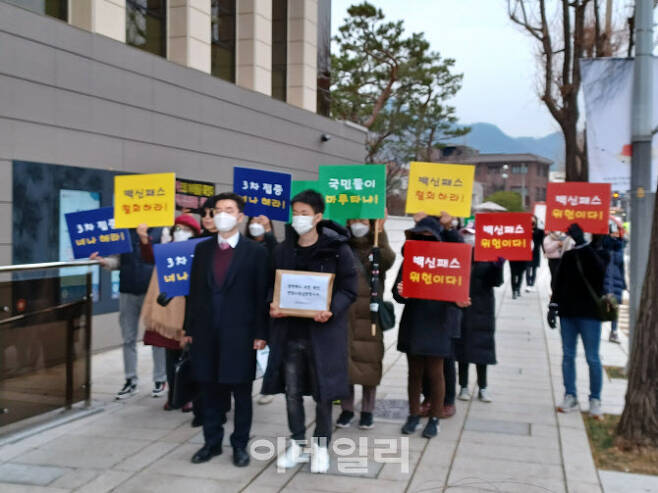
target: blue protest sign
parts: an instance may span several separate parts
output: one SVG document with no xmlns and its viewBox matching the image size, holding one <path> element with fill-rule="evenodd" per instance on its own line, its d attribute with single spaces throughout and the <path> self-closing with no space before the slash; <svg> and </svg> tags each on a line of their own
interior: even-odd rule
<svg viewBox="0 0 658 493">
<path fill-rule="evenodd" d="M 160 292 L 165 293 L 167 297 L 184 296 L 189 293 L 189 281 L 194 253 L 196 245 L 201 241 L 207 240 L 207 237 L 183 241 L 161 244 L 155 244 L 153 248 Z"/>
<path fill-rule="evenodd" d="M 234 167 L 234 192 L 245 199 L 245 214 L 249 216 L 265 215 L 272 220 L 289 221 L 291 174 L 236 167 Z"/>
<path fill-rule="evenodd" d="M 96 251 L 102 256 L 131 252 L 132 247 L 129 233 L 127 229 L 114 229 L 114 207 L 109 207 L 65 214 L 69 234 L 73 251 L 74 259 L 87 258 Z"/>
</svg>

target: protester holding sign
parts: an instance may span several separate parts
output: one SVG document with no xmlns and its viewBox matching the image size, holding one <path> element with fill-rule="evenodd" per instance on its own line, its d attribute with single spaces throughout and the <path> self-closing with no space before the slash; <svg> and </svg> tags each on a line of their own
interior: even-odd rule
<svg viewBox="0 0 658 493">
<path fill-rule="evenodd" d="M 470 292 L 471 305 L 464 309 L 461 326 L 461 334 L 456 344 L 456 357 L 459 364 L 459 379 L 460 391 L 458 396 L 459 400 L 470 400 L 471 396 L 468 386 L 468 378 L 469 364 L 476 364 L 478 388 L 478 400 L 485 402 L 491 402 L 487 379 L 487 365 L 496 365 L 495 338 L 495 304 L 494 287 L 502 286 L 504 259 L 500 258 L 495 262 L 478 262 L 474 260 L 471 269 Z M 472 230 L 461 230 L 465 243 L 474 244 L 478 237 L 477 233 Z"/>
<path fill-rule="evenodd" d="M 174 393 L 175 365 L 182 353 L 180 345 L 182 339 L 186 304 L 186 296 L 170 296 L 165 292 L 161 292 L 158 279 L 161 274 L 156 267 L 153 273 L 141 312 L 141 319 L 145 327 L 144 344 L 164 348 L 166 352 L 166 368 L 168 388 L 168 398 L 163 408 L 167 411 L 176 409 L 173 401 Z M 186 241 L 198 236 L 200 232 L 200 227 L 197 221 L 189 214 L 182 214 L 176 218 L 172 234 L 174 244 Z M 202 421 L 200 400 L 196 399 L 196 406 L 191 402 L 199 394 L 195 388 L 189 388 L 184 393 L 190 398 L 182 408 L 183 412 L 194 411 L 193 427 L 200 426 Z M 146 224 L 136 229 L 140 235 L 142 254 L 144 258 L 154 258 L 153 247 L 146 233 Z M 181 257 L 177 257 L 171 263 L 180 263 Z"/>
<path fill-rule="evenodd" d="M 258 242 L 262 244 L 267 250 L 270 255 L 272 254 L 274 249 L 278 243 L 274 235 L 272 222 L 266 215 L 260 215 L 258 216 L 253 216 L 249 218 L 247 224 L 246 237 Z"/>
<path fill-rule="evenodd" d="M 355 258 L 358 275 L 357 299 L 350 309 L 348 335 L 350 397 L 341 400 L 342 412 L 337 421 L 337 426 L 344 428 L 349 426 L 354 417 L 354 385 L 362 385 L 362 399 L 359 425 L 361 429 L 373 429 L 373 413 L 375 405 L 376 391 L 382 377 L 382 362 L 384 354 L 383 332 L 379 323 L 376 324 L 376 334 L 372 334 L 371 301 L 371 288 L 370 283 L 372 266 L 371 256 L 375 242 L 375 228 L 378 229 L 378 247 L 380 251 L 378 285 L 377 292 L 381 296 L 385 285 L 386 273 L 392 266 L 395 260 L 395 254 L 391 248 L 386 233 L 383 228 L 384 220 L 352 219 L 347 222 L 352 234 L 349 243 Z"/>
<path fill-rule="evenodd" d="M 119 322 L 122 334 L 125 382 L 121 390 L 115 395 L 117 400 L 131 397 L 138 392 L 137 361 L 137 343 L 139 328 L 139 319 L 145 296 L 153 270 L 153 258 L 145 259 L 142 254 L 140 246 L 141 242 L 139 236 L 135 230 L 130 230 L 130 239 L 132 246 L 132 252 L 122 254 L 118 257 L 114 256 L 105 257 L 99 256 L 97 252 L 93 253 L 89 258 L 98 260 L 106 270 L 120 270 L 119 304 Z M 152 350 L 153 358 L 153 385 L 152 396 L 157 397 L 163 394 L 166 389 L 166 357 L 164 349 L 154 346 Z M 153 243 L 159 243 L 162 233 L 160 229 L 150 229 L 145 232 Z"/>
<path fill-rule="evenodd" d="M 292 434 L 289 447 L 277 460 L 279 468 L 291 468 L 304 460 L 301 446 L 305 440 L 306 422 L 302 396 L 311 393 L 316 403 L 316 426 L 313 436 L 311 460 L 311 473 L 327 473 L 330 462 L 328 448 L 332 431 L 332 401 L 349 396 L 347 353 L 347 339 L 348 312 L 357 295 L 357 277 L 353 256 L 348 244 L 348 231 L 332 221 L 323 221 L 324 202 L 321 194 L 308 189 L 292 198 L 292 230 L 283 243 L 275 247 L 273 262 L 275 269 L 334 274 L 329 310 L 318 310 L 313 319 L 284 315 L 280 307 L 273 302 L 269 313 L 273 320 L 270 344 L 270 355 L 262 389 L 263 394 L 285 393 L 289 427 Z"/>
<path fill-rule="evenodd" d="M 589 411 L 591 416 L 597 419 L 602 418 L 601 401 L 602 377 L 602 368 L 599 353 L 601 334 L 601 325 L 599 301 L 603 291 L 604 276 L 609 258 L 603 250 L 596 251 L 585 239 L 583 231 L 578 224 L 574 222 L 567 231 L 575 243 L 575 247 L 564 253 L 553 283 L 553 290 L 547 318 L 550 327 L 555 329 L 558 313 L 560 318 L 562 346 L 563 352 L 562 369 L 565 392 L 563 402 L 556 408 L 560 412 L 570 412 L 580 409 L 577 398 L 575 361 L 578 335 L 582 338 L 586 358 L 589 369 L 590 379 Z"/>
<path fill-rule="evenodd" d="M 409 416 L 402 430 L 402 434 L 411 434 L 415 432 L 420 422 L 420 398 L 424 373 L 429 378 L 431 390 L 430 395 L 431 405 L 428 422 L 423 432 L 423 437 L 430 438 L 435 437 L 439 430 L 439 419 L 441 415 L 445 396 L 444 365 L 444 358 L 450 358 L 454 356 L 453 339 L 459 335 L 461 319 L 461 307 L 468 305 L 468 301 L 456 303 L 426 299 L 406 298 L 403 283 L 403 269 L 401 267 L 392 291 L 396 301 L 405 305 L 399 329 L 398 340 L 398 350 L 407 354 L 408 364 L 408 378 Z M 424 217 L 412 228 L 405 232 L 407 240 L 418 242 L 462 242 L 459 232 L 449 229 L 453 218 L 444 212 L 440 222 L 431 217 Z M 406 255 L 404 246 L 402 254 Z"/>
<path fill-rule="evenodd" d="M 537 217 L 533 215 L 532 220 L 532 250 L 533 254 L 532 259 L 527 265 L 526 272 L 526 292 L 533 292 L 536 278 L 536 274 L 541 262 L 541 252 L 545 234 L 544 230 L 539 228 Z"/>
<path fill-rule="evenodd" d="M 201 387 L 203 416 L 204 446 L 192 456 L 192 463 L 207 462 L 213 457 L 222 453 L 223 429 L 232 394 L 235 402 L 234 432 L 231 436 L 234 466 L 247 466 L 250 460 L 247 448 L 252 418 L 252 387 L 256 369 L 256 350 L 265 348 L 267 333 L 268 254 L 262 246 L 239 233 L 240 224 L 244 219 L 244 200 L 234 193 L 223 193 L 216 196 L 213 218 L 219 234 L 196 245 L 190 279 L 190 288 L 185 320 L 185 343 L 191 343 L 191 361 L 193 375 Z"/>
</svg>

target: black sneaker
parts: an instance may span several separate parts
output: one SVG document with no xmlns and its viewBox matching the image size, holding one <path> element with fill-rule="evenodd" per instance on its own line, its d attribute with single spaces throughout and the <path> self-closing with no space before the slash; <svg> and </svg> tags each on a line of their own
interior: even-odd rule
<svg viewBox="0 0 658 493">
<path fill-rule="evenodd" d="M 429 439 L 434 437 L 437 435 L 440 428 L 439 423 L 439 418 L 435 417 L 430 417 L 422 433 L 422 436 Z"/>
<path fill-rule="evenodd" d="M 413 434 L 416 430 L 419 424 L 420 420 L 420 416 L 414 415 L 409 415 L 405 424 L 400 431 L 404 434 Z"/>
<path fill-rule="evenodd" d="M 156 398 L 164 394 L 164 393 L 166 389 L 166 382 L 155 382 L 152 391 L 152 397 Z"/>
<path fill-rule="evenodd" d="M 359 427 L 361 429 L 363 429 L 368 430 L 373 428 L 374 427 L 373 418 L 373 414 L 370 412 L 362 412 L 360 416 Z"/>
<path fill-rule="evenodd" d="M 350 411 L 342 411 L 336 423 L 336 425 L 340 428 L 345 428 L 349 427 L 354 417 L 354 412 Z"/>
<path fill-rule="evenodd" d="M 121 400 L 129 398 L 138 393 L 137 385 L 133 379 L 126 379 L 125 383 L 121 390 L 116 394 L 116 400 Z"/>
</svg>

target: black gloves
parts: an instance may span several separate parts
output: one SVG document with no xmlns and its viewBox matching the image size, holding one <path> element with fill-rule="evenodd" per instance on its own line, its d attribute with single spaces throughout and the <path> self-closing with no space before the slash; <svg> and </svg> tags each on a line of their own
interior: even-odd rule
<svg viewBox="0 0 658 493">
<path fill-rule="evenodd" d="M 571 237 L 574 241 L 577 246 L 579 246 L 585 243 L 585 239 L 583 231 L 577 223 L 573 223 L 568 227 L 567 232 Z"/>
<path fill-rule="evenodd" d="M 555 303 L 550 303 L 548 312 L 547 316 L 547 320 L 548 324 L 551 329 L 555 329 L 557 325 L 558 307 L 559 306 Z"/>
</svg>

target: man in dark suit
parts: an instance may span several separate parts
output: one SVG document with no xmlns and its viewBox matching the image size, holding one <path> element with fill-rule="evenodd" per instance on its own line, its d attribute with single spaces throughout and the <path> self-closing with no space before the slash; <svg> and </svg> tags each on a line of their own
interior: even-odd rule
<svg viewBox="0 0 658 493">
<path fill-rule="evenodd" d="M 191 359 L 193 376 L 202 388 L 204 445 L 192 458 L 192 463 L 203 463 L 222 453 L 223 429 L 232 394 L 235 401 L 235 423 L 231 441 L 234 465 L 241 467 L 250 464 L 247 449 L 252 418 L 252 385 L 255 377 L 256 351 L 265 347 L 268 318 L 267 296 L 268 290 L 268 255 L 265 247 L 239 234 L 239 227 L 244 218 L 244 200 L 234 193 L 223 193 L 216 196 L 213 218 L 219 233 L 197 245 L 192 266 L 186 318 L 186 343 L 191 343 Z"/>
</svg>

